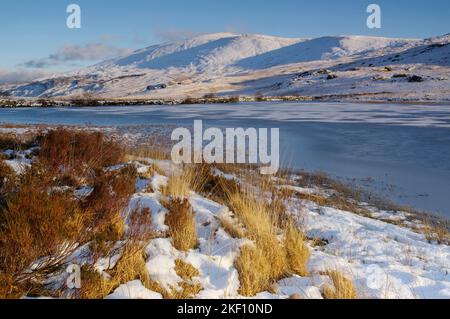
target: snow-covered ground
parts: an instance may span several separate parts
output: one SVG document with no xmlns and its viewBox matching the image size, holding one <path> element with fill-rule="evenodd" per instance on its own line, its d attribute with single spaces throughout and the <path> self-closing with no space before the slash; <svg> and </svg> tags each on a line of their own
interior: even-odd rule
<svg viewBox="0 0 450 319">
<path fill-rule="evenodd" d="M 362 217 L 353 213 L 320 206 L 312 202 L 293 198 L 288 207 L 288 212 L 298 220 L 298 224 L 306 233 L 309 238 L 319 239 L 326 244 L 317 246 L 309 243 L 312 254 L 308 266 L 311 276 L 302 278 L 295 276 L 281 280 L 277 285 L 276 292 L 261 292 L 256 298 L 288 298 L 295 295 L 305 298 L 322 298 L 321 291 L 324 285 L 330 284 L 330 279 L 322 273 L 332 270 L 339 270 L 354 281 L 360 298 L 450 298 L 450 247 L 428 242 L 424 235 L 415 232 L 410 229 L 384 222 L 376 218 L 406 219 L 407 213 L 394 214 L 373 209 L 373 218 Z M 203 288 L 196 298 L 239 298 L 239 277 L 234 262 L 239 253 L 239 249 L 247 240 L 232 238 L 221 225 L 218 220 L 232 214 L 228 208 L 192 192 L 189 200 L 196 215 L 198 234 L 199 248 L 186 253 L 178 251 L 173 247 L 170 238 L 156 238 L 147 246 L 147 268 L 152 278 L 164 287 L 176 287 L 182 280 L 175 271 L 175 260 L 181 258 L 199 270 L 200 275 L 195 279 Z M 142 205 L 152 210 L 155 230 L 164 231 L 167 227 L 164 223 L 164 216 L 167 211 L 160 203 L 161 193 L 157 191 L 153 193 L 139 192 L 133 197 L 131 205 Z M 150 182 L 156 190 L 168 180 L 157 174 Z M 134 283 L 130 283 L 131 296 L 142 294 L 142 287 Z M 294 188 L 297 192 L 308 194 L 320 192 L 316 189 Z M 122 286 L 114 295 L 123 290 Z M 121 297 L 128 297 L 127 293 Z"/>
<path fill-rule="evenodd" d="M 406 227 L 398 226 L 381 220 L 401 221 L 407 219 L 408 214 L 400 212 L 394 213 L 379 210 L 372 207 L 372 218 L 363 217 L 354 213 L 321 206 L 293 195 L 286 209 L 310 239 L 308 245 L 311 251 L 308 267 L 310 273 L 308 277 L 292 276 L 279 281 L 270 292 L 261 292 L 254 298 L 306 298 L 317 299 L 322 298 L 322 289 L 331 283 L 326 271 L 339 271 L 354 282 L 358 292 L 358 298 L 450 298 L 450 246 L 428 242 L 425 236 Z M 189 201 L 195 214 L 199 244 L 197 249 L 184 252 L 175 249 L 170 238 L 163 236 L 151 240 L 146 247 L 146 268 L 152 280 L 167 289 L 175 289 L 184 282 L 175 271 L 175 260 L 182 260 L 194 266 L 200 274 L 191 280 L 203 287 L 195 298 L 244 298 L 238 294 L 240 285 L 238 272 L 234 265 L 241 246 L 249 243 L 249 239 L 234 239 L 222 226 L 220 220 L 230 217 L 232 213 L 229 208 L 192 192 Z M 131 199 L 128 210 L 138 207 L 148 207 L 152 213 L 152 228 L 157 233 L 164 234 L 168 228 L 165 222 L 166 209 L 161 203 L 164 197 L 159 190 L 168 183 L 168 178 L 155 172 L 150 178 L 136 182 L 136 192 Z M 161 299 L 161 294 L 148 289 L 138 279 L 121 285 L 107 299 Z M 113 268 L 120 256 L 115 255 L 110 259 L 101 260 L 96 263 L 96 269 L 107 277 L 108 270 Z M 326 196 L 327 192 L 317 188 L 305 188 L 286 185 L 279 185 L 290 189 L 296 194 L 321 194 Z M 156 164 L 167 175 L 177 169 L 171 162 L 146 159 L 147 163 Z M 86 264 L 83 252 L 87 247 L 83 247 L 70 258 L 72 263 Z M 147 173 L 151 166 L 134 161 L 139 173 Z M 215 173 L 231 179 L 235 176 L 217 171 Z M 147 192 L 149 184 L 154 192 Z M 57 276 L 56 281 L 65 279 Z"/>
<path fill-rule="evenodd" d="M 14 97 L 71 97 L 92 93 L 95 97 L 112 98 L 148 98 L 181 99 L 188 97 L 200 97 L 205 94 L 253 96 L 259 94 L 270 96 L 297 95 L 312 97 L 322 97 L 337 96 L 344 99 L 423 101 L 450 101 L 450 54 L 449 35 L 424 40 L 383 38 L 358 36 L 336 36 L 332 37 L 287 39 L 261 35 L 221 33 L 198 36 L 188 40 L 151 46 L 128 55 L 109 60 L 78 71 L 54 76 L 29 83 L 3 85 L 0 90 Z M 413 75 L 421 77 L 421 82 L 409 81 Z"/>
<path fill-rule="evenodd" d="M 359 298 L 441 298 L 450 299 L 450 246 L 429 241 L 424 234 L 413 230 L 421 227 L 421 222 L 408 213 L 383 211 L 367 204 L 364 206 L 372 213 L 370 218 L 351 212 L 323 206 L 311 201 L 303 199 L 299 195 L 318 195 L 326 197 L 330 191 L 318 188 L 309 188 L 294 186 L 301 176 L 291 176 L 289 185 L 285 180 L 279 180 L 279 187 L 288 189 L 294 193 L 286 203 L 287 213 L 294 218 L 299 228 L 307 235 L 311 256 L 308 265 L 309 277 L 294 276 L 280 280 L 271 291 L 260 292 L 255 298 L 289 298 L 293 296 L 304 298 L 322 298 L 322 288 L 332 283 L 325 272 L 338 270 L 355 283 Z M 165 199 L 160 189 L 168 183 L 168 177 L 180 171 L 180 167 L 169 161 L 141 158 L 129 163 L 136 166 L 138 173 L 146 175 L 136 181 L 136 190 L 123 217 L 138 207 L 149 208 L 152 214 L 152 225 L 154 233 L 161 234 L 146 245 L 146 269 L 152 280 L 167 289 L 177 288 L 184 281 L 175 271 L 175 260 L 183 260 L 198 269 L 198 276 L 191 279 L 202 288 L 195 298 L 245 298 L 239 295 L 240 280 L 235 264 L 241 246 L 249 243 L 248 239 L 233 238 L 222 226 L 221 220 L 229 218 L 233 213 L 230 208 L 192 192 L 188 198 L 196 218 L 198 248 L 187 252 L 178 251 L 173 245 L 171 238 L 164 235 L 169 230 L 164 220 L 168 212 L 162 203 Z M 163 298 L 160 294 L 147 288 L 138 279 L 121 285 L 107 298 L 116 299 L 128 298 L 147 299 Z M 32 163 L 34 149 L 23 151 L 5 150 L 2 155 L 6 158 L 5 162 L 19 174 Z M 119 260 L 120 254 L 96 262 L 95 269 L 106 276 Z M 87 247 L 83 246 L 69 258 L 71 263 L 83 265 L 90 262 L 84 253 Z M 76 191 L 76 196 L 85 196 L 93 189 L 86 187 Z M 215 174 L 228 179 L 237 179 L 234 175 L 215 170 Z M 65 278 L 59 275 L 48 282 L 64 282 Z M 159 169 L 148 176 L 152 166 L 156 165 Z"/>
</svg>

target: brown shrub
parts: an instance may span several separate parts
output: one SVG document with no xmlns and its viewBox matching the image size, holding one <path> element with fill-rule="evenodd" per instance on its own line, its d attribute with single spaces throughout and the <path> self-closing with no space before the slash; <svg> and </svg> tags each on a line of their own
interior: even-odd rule
<svg viewBox="0 0 450 319">
<path fill-rule="evenodd" d="M 143 207 L 131 211 L 127 219 L 128 231 L 127 229 L 126 237 L 128 241 L 145 243 L 154 238 L 155 234 L 152 227 L 152 216 L 151 211 L 148 207 Z"/>
<path fill-rule="evenodd" d="M 70 193 L 50 191 L 49 176 L 44 175 L 39 168 L 34 167 L 23 176 L 18 191 L 9 195 L 5 206 L 0 216 L 0 268 L 2 272 L 14 274 L 16 278 L 28 277 L 32 274 L 24 275 L 24 271 L 29 267 L 32 262 L 41 259 L 36 266 L 35 273 L 44 272 L 61 262 L 71 251 L 77 247 L 75 243 L 79 242 L 81 231 L 83 227 L 84 217 L 76 201 Z M 45 258 L 51 256 L 53 258 Z"/>
<path fill-rule="evenodd" d="M 119 171 L 109 172 L 97 171 L 92 193 L 81 201 L 75 198 L 72 191 L 63 191 L 54 189 L 55 178 L 51 170 L 46 170 L 46 166 L 38 162 L 31 167 L 20 179 L 17 191 L 8 193 L 5 206 L 0 213 L 0 273 L 11 274 L 9 278 L 3 277 L 0 283 L 0 291 L 12 293 L 23 293 L 30 282 L 39 282 L 47 275 L 57 270 L 64 265 L 66 258 L 81 245 L 93 241 L 94 253 L 98 255 L 109 253 L 111 242 L 124 238 L 124 226 L 120 214 L 128 203 L 130 197 L 134 190 L 136 174 L 135 168 L 128 166 Z M 35 264 L 33 269 L 28 269 L 33 262 Z"/>
<path fill-rule="evenodd" d="M 170 234 L 175 248 L 182 251 L 186 251 L 193 249 L 197 246 L 197 233 L 195 217 L 190 204 L 188 200 L 173 199 L 168 205 L 169 212 L 166 216 L 166 223 L 169 228 Z"/>
<path fill-rule="evenodd" d="M 22 149 L 23 145 L 23 142 L 16 136 L 12 134 L 0 134 L 0 150 L 4 151 L 5 150 L 15 150 Z"/>
<path fill-rule="evenodd" d="M 72 131 L 60 128 L 49 132 L 40 138 L 39 143 L 41 147 L 39 157 L 42 162 L 51 169 L 56 171 L 60 171 L 82 177 L 91 177 L 95 170 L 120 163 L 124 158 L 124 152 L 118 144 L 106 139 L 103 133 L 97 132 L 82 132 Z"/>
<path fill-rule="evenodd" d="M 7 195 L 11 192 L 16 180 L 16 177 L 14 172 L 4 161 L 0 159 L 0 211 L 2 207 L 4 207 Z"/>
<path fill-rule="evenodd" d="M 93 186 L 93 190 L 89 196 L 84 199 L 81 205 L 88 216 L 90 229 L 95 238 L 105 238 L 105 240 L 119 240 L 122 234 L 121 226 L 117 227 L 117 222 L 121 220 L 121 212 L 127 205 L 131 196 L 134 192 L 137 173 L 134 166 L 127 166 L 118 171 L 109 172 L 105 172 L 98 170 L 96 174 L 96 179 Z"/>
</svg>

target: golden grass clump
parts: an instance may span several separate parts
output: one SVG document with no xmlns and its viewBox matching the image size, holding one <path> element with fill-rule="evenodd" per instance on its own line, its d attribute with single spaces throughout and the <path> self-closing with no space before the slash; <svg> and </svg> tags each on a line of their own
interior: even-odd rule
<svg viewBox="0 0 450 319">
<path fill-rule="evenodd" d="M 278 239 L 277 229 L 271 217 L 271 215 L 267 210 L 264 202 L 251 198 L 240 193 L 230 194 L 230 203 L 237 216 L 244 226 L 246 230 L 246 236 L 255 242 L 255 247 L 245 247 L 241 248 L 241 252 L 236 262 L 236 267 L 240 276 L 241 284 L 240 293 L 245 296 L 252 296 L 259 292 L 269 289 L 273 283 L 288 274 L 288 266 L 286 257 L 286 253 Z"/>
<path fill-rule="evenodd" d="M 192 207 L 187 199 L 178 199 L 174 198 L 167 205 L 168 213 L 165 222 L 168 227 L 175 248 L 182 251 L 188 251 L 195 248 L 197 245 L 197 232 L 195 216 L 192 210 Z"/>
<path fill-rule="evenodd" d="M 283 201 L 274 195 L 270 201 L 253 195 L 248 189 L 228 194 L 228 202 L 245 231 L 245 236 L 254 242 L 254 246 L 246 246 L 241 248 L 240 254 L 236 261 L 236 265 L 241 281 L 240 294 L 247 296 L 253 296 L 259 292 L 271 289 L 274 283 L 288 275 L 293 274 L 304 276 L 308 275 L 307 264 L 310 254 L 303 235 L 288 218 L 285 214 L 285 207 Z M 237 224 L 224 223 L 235 230 Z M 274 189 L 269 186 L 269 190 L 274 194 Z"/>
<path fill-rule="evenodd" d="M 235 266 L 239 273 L 240 285 L 239 293 L 244 296 L 253 296 L 260 292 L 269 289 L 273 281 L 270 274 L 271 272 L 271 264 L 264 251 L 260 248 L 256 246 L 245 246 L 240 249 L 240 253 L 235 263 Z"/>
<path fill-rule="evenodd" d="M 82 288 L 78 297 L 84 299 L 97 299 L 104 298 L 113 292 L 119 286 L 134 280 L 140 280 L 146 288 L 157 292 L 158 286 L 151 279 L 146 268 L 146 261 L 144 248 L 148 242 L 153 236 L 151 229 L 151 213 L 148 208 L 134 210 L 130 213 L 127 233 L 122 228 L 123 224 L 118 223 L 118 232 L 122 237 L 126 239 L 126 244 L 117 250 L 113 251 L 111 245 L 118 241 L 114 232 L 110 236 L 111 243 L 105 238 L 100 238 L 96 243 L 100 243 L 110 250 L 103 251 L 104 255 L 98 255 L 97 257 L 111 256 L 115 253 L 122 252 L 122 256 L 113 269 L 109 271 L 110 279 L 107 279 L 101 276 L 91 267 L 82 267 Z"/>
<path fill-rule="evenodd" d="M 193 172 L 189 170 L 185 170 L 180 174 L 173 174 L 169 179 L 167 186 L 162 189 L 162 193 L 166 196 L 169 196 L 174 198 L 183 199 L 188 198 L 190 194 L 191 190 L 190 186 L 193 178 Z"/>
<path fill-rule="evenodd" d="M 203 288 L 200 283 L 195 279 L 200 275 L 199 271 L 195 267 L 183 260 L 177 259 L 175 262 L 175 271 L 182 280 L 182 282 L 178 283 L 177 287 L 172 287 L 164 288 L 157 282 L 150 280 L 148 284 L 144 284 L 147 288 L 154 291 L 159 293 L 166 299 L 191 299 L 195 297 Z"/>
<path fill-rule="evenodd" d="M 175 270 L 178 275 L 184 280 L 188 281 L 193 279 L 195 277 L 201 276 L 200 275 L 199 271 L 195 267 L 188 263 L 178 258 L 175 262 Z"/>
<path fill-rule="evenodd" d="M 309 275 L 307 267 L 307 263 L 309 259 L 310 255 L 310 251 L 306 245 L 305 237 L 304 236 L 293 223 L 289 223 L 286 227 L 286 231 L 284 241 L 284 246 L 286 250 L 287 257 L 289 268 L 291 272 L 304 277 Z"/>
<path fill-rule="evenodd" d="M 417 230 L 424 234 L 426 238 L 429 242 L 434 242 L 445 245 L 450 245 L 450 235 L 449 226 L 448 222 L 439 221 L 438 223 L 434 222 L 434 223 L 426 220 L 423 224 L 424 224 L 422 228 Z"/>
<path fill-rule="evenodd" d="M 191 191 L 199 193 L 206 193 L 208 189 L 209 191 L 211 186 L 211 182 L 214 177 L 211 172 L 212 166 L 208 164 L 195 164 L 184 166 L 182 172 L 177 174 L 173 174 L 170 178 L 167 187 L 163 191 L 164 195 L 173 197 L 178 198 L 185 198 L 189 197 Z"/>
<path fill-rule="evenodd" d="M 271 213 L 266 208 L 264 201 L 260 201 L 250 195 L 245 194 L 242 192 L 237 192 L 229 195 L 229 203 L 236 215 L 246 228 L 248 237 L 253 240 L 257 240 L 265 237 L 269 235 L 275 237 L 278 231 L 273 221 Z"/>
<path fill-rule="evenodd" d="M 238 219 L 233 216 L 223 215 L 219 215 L 218 218 L 220 222 L 221 225 L 228 234 L 234 238 L 241 239 L 245 237 L 245 230 L 243 226 L 238 220 Z"/>
<path fill-rule="evenodd" d="M 130 245 L 125 248 L 121 258 L 113 269 L 109 271 L 110 278 L 108 279 L 102 276 L 95 270 L 89 266 L 82 267 L 81 279 L 82 281 L 82 286 L 78 293 L 78 298 L 85 299 L 102 299 L 114 292 L 115 289 L 122 285 L 134 280 L 140 280 L 145 287 L 152 290 L 154 287 L 146 268 L 146 264 L 142 248 L 136 245 Z"/>
<path fill-rule="evenodd" d="M 195 267 L 183 260 L 177 259 L 175 262 L 175 270 L 178 276 L 183 279 L 183 282 L 179 284 L 180 289 L 172 289 L 170 293 L 169 298 L 174 299 L 190 299 L 195 297 L 203 288 L 199 282 L 194 279 L 200 275 L 199 271 Z"/>
<path fill-rule="evenodd" d="M 344 275 L 337 271 L 330 271 L 326 273 L 331 279 L 333 283 L 333 287 L 327 286 L 323 289 L 323 297 L 326 299 L 357 299 L 357 294 L 356 289 L 352 281 L 344 276 Z"/>
</svg>

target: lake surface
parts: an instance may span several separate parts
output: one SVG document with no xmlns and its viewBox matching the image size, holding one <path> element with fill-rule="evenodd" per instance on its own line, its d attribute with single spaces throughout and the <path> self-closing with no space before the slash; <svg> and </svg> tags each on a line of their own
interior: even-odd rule
<svg viewBox="0 0 450 319">
<path fill-rule="evenodd" d="M 206 105 L 155 106 L 140 106 L 85 108 L 56 108 L 0 109 L 0 123 L 25 124 L 46 124 L 116 126 L 145 125 L 175 125 L 191 128 L 195 119 L 203 120 L 205 126 L 232 127 L 253 127 L 280 128 L 281 149 L 280 153 L 285 166 L 312 171 L 323 171 L 342 180 L 354 182 L 393 200 L 398 203 L 433 212 L 450 217 L 450 105 L 413 105 L 333 103 L 244 103 L 240 104 Z"/>
</svg>

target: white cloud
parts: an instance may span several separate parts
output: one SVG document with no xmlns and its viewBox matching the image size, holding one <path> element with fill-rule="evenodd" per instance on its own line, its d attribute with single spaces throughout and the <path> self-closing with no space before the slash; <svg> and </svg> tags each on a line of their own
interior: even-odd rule
<svg viewBox="0 0 450 319">
<path fill-rule="evenodd" d="M 21 69 L 12 71 L 3 69 L 0 69 L 0 83 L 8 83 L 27 82 L 35 80 L 39 78 L 46 77 L 50 75 L 52 74 L 48 72 L 43 70 L 25 70 Z"/>
<path fill-rule="evenodd" d="M 99 43 L 92 43 L 84 46 L 66 45 L 59 49 L 57 53 L 52 54 L 45 58 L 26 61 L 22 66 L 29 68 L 43 68 L 60 65 L 68 62 L 81 61 L 98 61 L 123 55 L 131 52 L 131 49 L 118 48 L 109 46 Z"/>
</svg>

